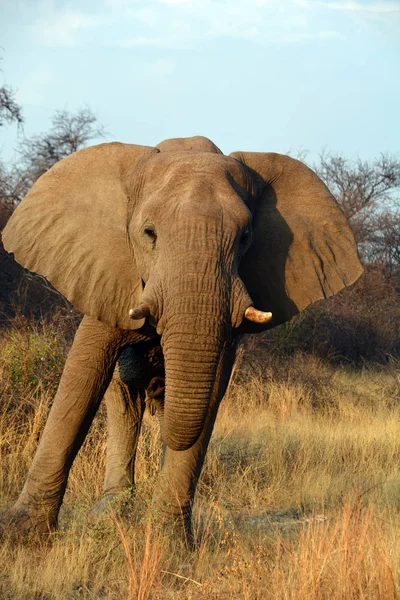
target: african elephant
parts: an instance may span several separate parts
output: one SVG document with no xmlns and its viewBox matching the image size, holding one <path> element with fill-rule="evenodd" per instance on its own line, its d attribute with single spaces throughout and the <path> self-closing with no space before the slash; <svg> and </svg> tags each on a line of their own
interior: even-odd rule
<svg viewBox="0 0 400 600">
<path fill-rule="evenodd" d="M 19 498 L 2 521 L 23 529 L 49 530 L 56 526 L 70 467 L 87 433 L 102 397 L 106 394 L 109 434 L 104 497 L 129 484 L 144 405 L 144 392 L 154 399 L 161 418 L 161 434 L 166 450 L 154 497 L 164 519 L 176 518 L 191 538 L 191 509 L 197 483 L 221 398 L 226 390 L 234 358 L 234 346 L 239 334 L 260 332 L 284 322 L 315 301 L 330 296 L 356 280 L 361 272 L 354 239 L 344 216 L 328 189 L 305 164 L 282 154 L 238 151 L 226 157 L 209 139 L 198 137 L 163 141 L 156 148 L 112 142 L 83 149 L 60 161 L 38 180 L 12 216 L 3 233 L 4 246 L 24 267 L 44 276 L 84 314 L 68 358 L 36 455 Z"/>
</svg>

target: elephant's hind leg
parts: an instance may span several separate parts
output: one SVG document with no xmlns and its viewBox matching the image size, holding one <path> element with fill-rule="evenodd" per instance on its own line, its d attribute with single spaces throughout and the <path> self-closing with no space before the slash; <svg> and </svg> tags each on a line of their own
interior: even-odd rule
<svg viewBox="0 0 400 600">
<path fill-rule="evenodd" d="M 133 487 L 134 483 L 134 472 L 136 452 L 145 405 L 144 396 L 144 391 L 122 381 L 117 367 L 104 399 L 107 410 L 107 422 L 108 432 L 106 466 L 106 470 L 102 497 L 91 512 L 91 519 L 96 520 L 106 508 L 119 494 Z"/>
<path fill-rule="evenodd" d="M 146 403 L 150 410 L 151 414 L 157 413 L 160 418 L 163 406 L 164 391 L 165 387 L 163 358 L 158 338 L 144 340 L 125 346 L 120 353 L 113 377 L 105 396 L 105 401 L 107 412 L 108 439 L 107 446 L 106 471 L 102 497 L 91 512 L 90 521 L 96 521 L 108 507 L 116 501 L 122 500 L 127 497 L 122 492 L 133 488 L 134 482 L 134 473 L 136 453 L 143 415 Z"/>
</svg>

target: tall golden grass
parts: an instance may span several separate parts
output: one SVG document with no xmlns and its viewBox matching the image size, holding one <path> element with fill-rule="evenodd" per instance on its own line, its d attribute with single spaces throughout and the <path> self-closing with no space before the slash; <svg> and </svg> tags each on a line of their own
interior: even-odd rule
<svg viewBox="0 0 400 600">
<path fill-rule="evenodd" d="M 102 490 L 106 436 L 104 412 L 101 408 L 84 446 L 74 464 L 60 518 L 60 529 L 47 541 L 18 541 L 6 534 L 0 544 L 0 598 L 5 600 L 128 599 L 224 599 L 228 598 L 304 600 L 397 599 L 400 573 L 399 519 L 400 495 L 400 383 L 398 365 L 393 364 L 384 369 L 368 366 L 355 372 L 311 357 L 299 355 L 289 359 L 267 356 L 264 362 L 238 368 L 227 397 L 223 400 L 199 485 L 194 510 L 194 527 L 198 544 L 194 553 L 152 524 L 149 505 L 160 462 L 158 422 L 146 414 L 137 460 L 137 487 L 135 495 L 125 493 L 100 522 L 92 526 L 86 517 Z M 65 327 L 57 321 L 39 326 L 20 322 L 0 332 L 0 511 L 12 503 L 21 488 L 47 414 L 68 345 Z"/>
</svg>

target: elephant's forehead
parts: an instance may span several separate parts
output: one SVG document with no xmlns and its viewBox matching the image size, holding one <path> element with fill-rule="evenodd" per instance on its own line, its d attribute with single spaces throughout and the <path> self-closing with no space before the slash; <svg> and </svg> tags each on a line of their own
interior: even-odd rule
<svg viewBox="0 0 400 600">
<path fill-rule="evenodd" d="M 146 163 L 144 167 L 144 178 L 146 187 L 151 189 L 168 188 L 172 191 L 175 189 L 185 187 L 190 190 L 200 184 L 204 189 L 225 186 L 233 180 L 240 185 L 246 188 L 248 187 L 248 178 L 244 167 L 236 160 L 227 156 L 208 153 L 199 153 L 182 151 L 178 152 L 159 153 Z"/>
<path fill-rule="evenodd" d="M 249 212 L 246 206 L 252 183 L 244 166 L 234 159 L 223 155 L 190 152 L 170 152 L 159 154 L 147 161 L 142 167 L 140 192 L 142 201 L 139 205 L 142 220 L 147 218 L 155 220 L 161 218 L 165 223 L 192 218 L 198 221 L 202 216 L 209 222 L 226 223 L 246 224 L 249 218 Z"/>
</svg>

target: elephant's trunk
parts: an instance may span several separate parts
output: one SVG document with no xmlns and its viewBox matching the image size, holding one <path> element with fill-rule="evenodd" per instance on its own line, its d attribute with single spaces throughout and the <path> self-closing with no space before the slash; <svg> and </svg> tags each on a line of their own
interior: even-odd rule
<svg viewBox="0 0 400 600">
<path fill-rule="evenodd" d="M 182 269 L 172 276 L 171 286 L 172 294 L 165 298 L 165 312 L 162 318 L 162 343 L 165 361 L 166 383 L 164 413 L 161 434 L 164 442 L 173 450 L 186 450 L 196 442 L 203 428 L 214 387 L 222 351 L 226 340 L 230 338 L 232 329 L 230 303 L 231 290 L 230 279 L 214 261 L 206 260 L 200 256 L 186 256 L 180 260 Z"/>
<path fill-rule="evenodd" d="M 163 345 L 166 373 L 166 388 L 164 414 L 162 425 L 162 439 L 172 450 L 185 450 L 189 448 L 195 443 L 203 428 L 215 382 L 217 370 L 223 345 L 223 339 L 221 335 L 212 335 L 208 333 L 198 334 L 192 331 L 182 332 L 182 322 L 178 331 L 170 332 Z M 218 332 L 220 323 L 212 323 Z M 191 320 L 195 319 L 194 315 Z"/>
</svg>

